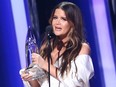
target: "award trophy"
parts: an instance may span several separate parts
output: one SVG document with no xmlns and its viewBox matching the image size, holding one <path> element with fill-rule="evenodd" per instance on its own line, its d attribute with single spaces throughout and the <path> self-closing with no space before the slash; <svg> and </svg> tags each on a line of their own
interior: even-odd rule
<svg viewBox="0 0 116 87">
<path fill-rule="evenodd" d="M 26 58 L 27 64 L 26 63 L 27 67 L 25 70 L 25 73 L 30 73 L 32 76 L 32 80 L 36 79 L 40 79 L 40 80 L 46 77 L 46 75 L 45 71 L 38 66 L 39 65 L 33 64 L 31 58 L 32 60 L 31 55 L 33 53 L 39 53 L 39 49 L 37 45 L 35 36 L 33 30 L 30 28 L 29 27 L 26 40 L 25 49 Z"/>
</svg>

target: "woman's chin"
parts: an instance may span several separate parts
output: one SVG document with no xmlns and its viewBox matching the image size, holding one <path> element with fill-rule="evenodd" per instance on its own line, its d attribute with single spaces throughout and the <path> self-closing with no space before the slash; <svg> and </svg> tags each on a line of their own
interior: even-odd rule
<svg viewBox="0 0 116 87">
<path fill-rule="evenodd" d="M 56 36 L 61 36 L 61 34 L 55 33 Z"/>
</svg>

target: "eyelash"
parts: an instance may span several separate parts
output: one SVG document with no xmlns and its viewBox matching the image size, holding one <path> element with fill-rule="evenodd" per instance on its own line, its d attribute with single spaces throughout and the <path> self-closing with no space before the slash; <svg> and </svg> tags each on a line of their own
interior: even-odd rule
<svg viewBox="0 0 116 87">
<path fill-rule="evenodd" d="M 55 17 L 54 15 L 53 19 L 57 19 L 56 15 Z"/>
<path fill-rule="evenodd" d="M 61 18 L 65 21 L 67 21 L 67 19 L 65 18 Z"/>
</svg>

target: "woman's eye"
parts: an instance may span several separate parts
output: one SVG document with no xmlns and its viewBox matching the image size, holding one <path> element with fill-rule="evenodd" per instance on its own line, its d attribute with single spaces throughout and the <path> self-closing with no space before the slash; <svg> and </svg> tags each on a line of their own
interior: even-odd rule
<svg viewBox="0 0 116 87">
<path fill-rule="evenodd" d="M 55 17 L 54 15 L 53 19 L 57 19 L 56 15 Z"/>
<path fill-rule="evenodd" d="M 62 17 L 62 20 L 66 21 L 68 20 L 64 17 Z"/>
</svg>

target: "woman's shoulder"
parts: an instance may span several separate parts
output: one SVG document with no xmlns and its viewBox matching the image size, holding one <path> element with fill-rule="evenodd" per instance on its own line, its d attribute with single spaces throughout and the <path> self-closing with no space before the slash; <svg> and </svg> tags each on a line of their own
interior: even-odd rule
<svg viewBox="0 0 116 87">
<path fill-rule="evenodd" d="M 84 55 L 89 55 L 90 53 L 90 47 L 88 43 L 82 43 L 82 45 L 81 49 L 79 53 L 79 55 L 86 54 Z"/>
</svg>

